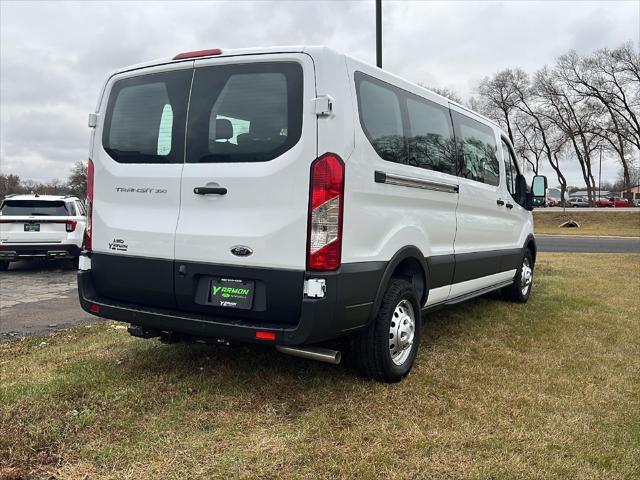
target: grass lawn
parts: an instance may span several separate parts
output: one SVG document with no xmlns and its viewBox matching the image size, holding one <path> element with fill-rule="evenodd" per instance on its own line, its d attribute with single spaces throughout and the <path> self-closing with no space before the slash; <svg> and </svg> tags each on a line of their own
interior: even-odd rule
<svg viewBox="0 0 640 480">
<path fill-rule="evenodd" d="M 583 235 L 626 236 L 640 237 L 640 209 L 629 211 L 612 211 L 608 209 L 594 212 L 587 212 L 568 208 L 565 215 L 560 211 L 551 212 L 538 210 L 534 211 L 534 229 L 536 234 Z M 576 220 L 581 228 L 560 228 L 559 225 L 568 220 Z"/>
<path fill-rule="evenodd" d="M 524 306 L 483 298 L 427 315 L 417 366 L 402 384 L 384 385 L 362 380 L 347 369 L 284 356 L 266 348 L 169 345 L 129 337 L 119 324 L 110 322 L 60 333 L 54 336 L 0 344 L 0 478 L 121 479 L 255 478 L 586 479 L 636 479 L 640 477 L 640 255 L 540 254 L 532 300 Z"/>
</svg>

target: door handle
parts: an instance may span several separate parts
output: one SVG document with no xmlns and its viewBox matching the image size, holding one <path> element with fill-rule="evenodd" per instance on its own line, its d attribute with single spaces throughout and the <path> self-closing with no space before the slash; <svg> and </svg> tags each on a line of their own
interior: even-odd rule
<svg viewBox="0 0 640 480">
<path fill-rule="evenodd" d="M 513 204 L 507 203 L 506 206 L 507 209 L 511 209 L 515 206 Z"/>
<path fill-rule="evenodd" d="M 506 203 L 502 200 L 498 199 L 497 201 L 497 205 L 502 206 Z"/>
<path fill-rule="evenodd" d="M 220 195 L 226 195 L 227 193 L 227 189 L 223 187 L 195 187 L 193 190 L 194 194 L 203 195 L 213 194 Z"/>
</svg>

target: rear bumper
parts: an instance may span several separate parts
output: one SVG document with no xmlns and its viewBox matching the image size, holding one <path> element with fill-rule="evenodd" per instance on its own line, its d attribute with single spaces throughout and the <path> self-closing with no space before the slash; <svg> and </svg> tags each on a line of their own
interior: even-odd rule
<svg viewBox="0 0 640 480">
<path fill-rule="evenodd" d="M 0 260 L 7 260 L 12 261 L 27 258 L 74 258 L 80 256 L 81 250 L 76 244 L 35 244 L 37 245 L 27 244 L 23 245 L 19 244 L 0 244 Z"/>
<path fill-rule="evenodd" d="M 324 298 L 304 298 L 301 302 L 300 314 L 297 323 L 278 323 L 276 318 L 268 321 L 235 317 L 229 317 L 120 301 L 102 296 L 96 290 L 91 270 L 78 271 L 78 284 L 79 298 L 82 308 L 89 313 L 104 318 L 130 323 L 154 334 L 169 332 L 201 338 L 257 343 L 267 343 L 283 345 L 299 345 L 316 343 L 344 336 L 366 326 L 384 265 L 381 261 L 344 266 L 339 272 L 312 276 L 325 279 L 327 293 Z M 258 331 L 275 333 L 275 340 L 269 341 L 255 339 Z"/>
</svg>

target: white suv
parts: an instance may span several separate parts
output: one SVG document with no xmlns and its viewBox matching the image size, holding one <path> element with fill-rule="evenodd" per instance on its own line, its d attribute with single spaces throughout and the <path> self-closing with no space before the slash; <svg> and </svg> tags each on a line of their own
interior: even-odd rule
<svg viewBox="0 0 640 480">
<path fill-rule="evenodd" d="M 0 204 L 0 270 L 7 270 L 10 262 L 21 259 L 36 258 L 64 258 L 77 260 L 81 251 L 86 223 L 84 206 L 78 198 L 72 196 L 32 195 L 14 195 L 6 197 Z"/>
<path fill-rule="evenodd" d="M 96 112 L 89 115 L 91 132 L 88 192 L 90 207 L 87 252 L 81 259 L 78 283 L 82 308 L 98 316 L 129 322 L 131 335 L 168 341 L 257 342 L 271 344 L 286 353 L 338 363 L 341 352 L 318 347 L 318 342 L 350 336 L 354 358 L 364 375 L 383 381 L 398 381 L 409 372 L 417 352 L 421 327 L 421 313 L 499 289 L 514 301 L 525 302 L 530 295 L 536 254 L 531 208 L 544 202 L 546 179 L 536 176 L 530 194 L 507 136 L 494 123 L 458 104 L 382 70 L 325 47 L 288 47 L 222 51 L 218 49 L 180 54 L 168 59 L 124 68 L 109 77 L 101 93 Z"/>
</svg>

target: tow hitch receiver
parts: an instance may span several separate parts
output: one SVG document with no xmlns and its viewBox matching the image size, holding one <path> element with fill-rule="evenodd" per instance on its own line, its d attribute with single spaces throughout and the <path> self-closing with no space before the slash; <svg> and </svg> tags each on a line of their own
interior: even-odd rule
<svg viewBox="0 0 640 480">
<path fill-rule="evenodd" d="M 153 329 L 146 329 L 141 326 L 131 324 L 127 329 L 128 333 L 132 336 L 140 338 L 147 339 L 156 337 L 160 336 L 160 331 Z"/>
</svg>

